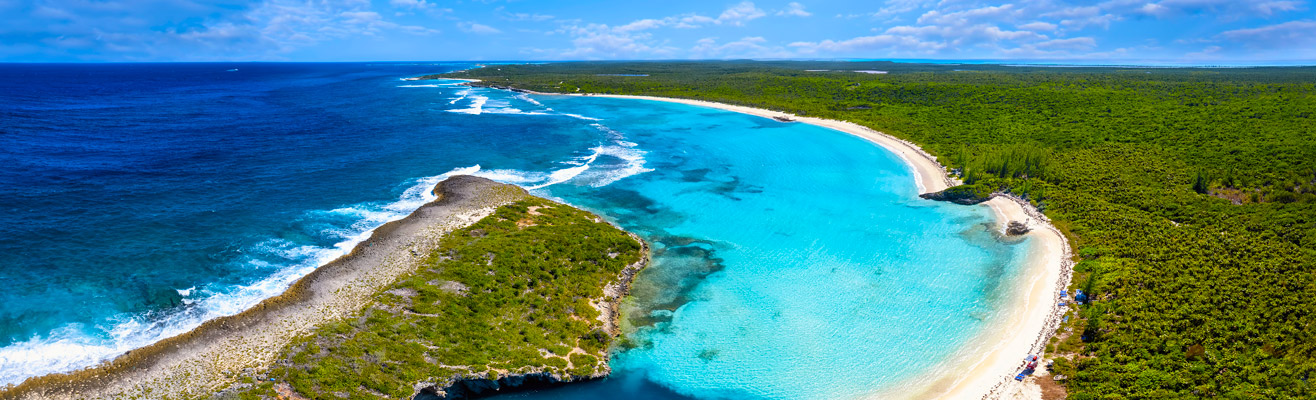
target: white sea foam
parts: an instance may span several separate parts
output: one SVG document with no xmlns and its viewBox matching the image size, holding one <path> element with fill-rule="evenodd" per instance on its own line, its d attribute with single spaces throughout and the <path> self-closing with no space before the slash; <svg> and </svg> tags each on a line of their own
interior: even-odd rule
<svg viewBox="0 0 1316 400">
<path fill-rule="evenodd" d="M 625 137 L 622 133 L 612 129 L 600 123 L 594 123 L 589 125 L 606 134 L 607 134 L 610 140 L 621 140 Z"/>
<path fill-rule="evenodd" d="M 557 170 L 550 173 L 547 181 L 541 184 L 527 187 L 526 189 L 533 190 L 569 181 L 578 176 L 590 168 L 589 164 Z"/>
<path fill-rule="evenodd" d="M 243 267 L 258 270 L 273 270 L 267 278 L 245 285 L 213 285 L 176 290 L 181 297 L 183 305 L 173 309 L 145 314 L 121 314 L 95 327 L 73 322 L 42 336 L 38 336 L 0 348 L 0 385 L 15 384 L 29 377 L 74 370 L 91 366 L 124 353 L 188 331 L 213 318 L 237 314 L 287 289 L 290 285 L 316 268 L 345 254 L 370 235 L 374 228 L 391 221 L 403 218 L 419 207 L 437 198 L 430 189 L 436 184 L 449 176 L 478 173 L 481 168 L 477 165 L 452 170 L 443 174 L 414 180 L 395 201 L 384 203 L 366 203 L 323 212 L 352 216 L 354 220 L 343 232 L 346 239 L 327 247 L 299 244 L 283 239 L 268 239 L 250 249 L 254 256 L 243 262 Z"/>
<path fill-rule="evenodd" d="M 503 94 L 499 91 L 487 91 L 478 89 L 468 88 L 456 93 L 457 97 L 450 100 L 448 104 L 455 105 L 466 99 L 472 99 L 470 104 L 464 108 L 457 108 L 445 110 L 449 112 L 476 115 L 489 114 L 549 116 L 558 115 L 591 121 L 601 121 L 601 119 L 570 113 L 556 113 L 553 109 L 548 107 L 524 94 L 517 94 L 510 97 L 496 97 L 496 94 Z M 519 107 L 512 104 L 513 99 L 527 102 L 530 110 Z"/>
<path fill-rule="evenodd" d="M 451 100 L 448 104 L 454 104 L 458 102 L 467 98 L 471 94 L 471 89 L 468 88 L 463 90 L 456 93 L 457 97 Z"/>
<path fill-rule="evenodd" d="M 533 111 L 525 111 L 520 109 L 508 107 L 504 107 L 502 108 L 486 108 L 482 111 L 485 113 L 492 114 L 505 114 L 528 115 L 553 115 L 545 112 Z"/>
<path fill-rule="evenodd" d="M 552 115 L 542 111 L 527 111 L 514 106 L 511 101 L 512 98 L 492 98 L 486 97 L 486 102 L 483 104 L 482 113 L 489 114 L 502 114 L 525 115 Z M 533 104 L 541 107 L 543 106 L 535 102 Z"/>
<path fill-rule="evenodd" d="M 602 156 L 609 156 L 614 157 L 622 161 L 621 165 L 608 168 L 602 168 L 596 169 L 597 176 L 592 176 L 589 185 L 593 187 L 603 187 L 628 177 L 653 171 L 653 169 L 644 167 L 647 161 L 644 156 L 648 153 L 637 148 L 634 143 L 626 142 L 619 142 L 618 144 L 601 146 L 594 148 L 595 153 Z"/>
<path fill-rule="evenodd" d="M 396 87 L 403 88 L 432 88 L 452 86 L 456 84 L 414 84 L 410 85 L 400 85 Z"/>
<path fill-rule="evenodd" d="M 589 125 L 606 134 L 607 143 L 591 148 L 591 154 L 577 159 L 563 162 L 574 166 L 544 173 L 509 170 L 481 171 L 474 174 L 501 182 L 519 185 L 529 190 L 541 189 L 550 186 L 575 180 L 593 187 L 603 187 L 628 177 L 654 170 L 645 166 L 647 152 L 639 149 L 636 143 L 625 140 L 625 135 L 600 123 L 596 122 Z M 511 107 L 508 101 L 500 99 L 490 100 L 486 99 L 486 103 L 479 103 L 484 113 L 493 113 L 536 115 L 554 115 L 543 112 L 528 112 Z M 594 165 L 600 156 L 608 156 L 619 161 L 620 165 Z M 575 114 L 561 113 L 557 114 L 590 121 L 601 121 L 601 119 Z M 449 110 L 449 111 L 479 114 L 468 109 Z M 529 99 L 521 94 L 515 98 Z"/>
<path fill-rule="evenodd" d="M 567 116 L 575 118 L 584 120 L 597 121 L 601 121 L 601 119 L 599 118 L 589 117 L 577 114 L 567 113 L 561 113 L 561 115 Z"/>
<path fill-rule="evenodd" d="M 516 97 L 522 100 L 533 104 L 537 106 L 543 106 L 543 104 L 531 98 L 527 95 L 523 94 L 518 94 Z"/>
<path fill-rule="evenodd" d="M 474 115 L 480 115 L 483 111 L 484 106 L 488 100 L 488 97 L 477 95 L 469 95 L 473 99 L 469 108 L 459 109 L 451 109 L 445 111 L 457 113 L 462 113 Z"/>
<path fill-rule="evenodd" d="M 483 170 L 470 174 L 481 177 L 504 183 L 520 185 L 534 184 L 547 179 L 547 174 L 538 172 L 533 172 L 508 169 L 498 169 L 494 170 Z"/>
</svg>

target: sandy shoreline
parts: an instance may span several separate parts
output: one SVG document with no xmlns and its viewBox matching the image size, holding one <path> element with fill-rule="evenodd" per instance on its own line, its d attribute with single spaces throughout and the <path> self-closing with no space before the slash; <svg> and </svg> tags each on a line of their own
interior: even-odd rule
<svg viewBox="0 0 1316 400">
<path fill-rule="evenodd" d="M 403 219 L 376 228 L 368 239 L 358 244 L 351 253 L 322 266 L 299 280 L 281 295 L 273 297 L 237 315 L 211 320 L 187 333 L 137 349 L 101 365 L 65 374 L 55 374 L 33 378 L 0 393 L 0 399 L 171 398 L 208 397 L 244 376 L 258 375 L 278 357 L 281 350 L 295 337 L 308 333 L 319 324 L 351 315 L 369 303 L 378 289 L 392 283 L 400 276 L 415 270 L 438 245 L 444 234 L 469 225 L 492 213 L 497 207 L 528 197 L 528 193 L 518 187 L 469 176 L 456 176 L 443 181 L 434 189 L 437 199 L 421 207 Z"/>
<path fill-rule="evenodd" d="M 1032 398 L 1034 391 L 1040 399 L 1040 392 L 1023 386 L 1031 383 L 1020 383 L 1013 380 L 1026 354 L 1041 354 L 1048 340 L 1058 326 L 1064 310 L 1057 306 L 1060 292 L 1069 282 L 1069 246 L 1063 235 L 1039 212 L 1024 201 L 1005 196 L 999 196 L 981 204 L 992 209 L 1002 232 L 1009 221 L 1024 221 L 1033 230 L 1026 235 L 1032 243 L 1026 269 L 1012 298 L 1021 299 L 1004 320 L 972 339 L 974 351 L 968 354 L 957 354 L 935 369 L 937 376 L 919 376 L 917 386 L 893 385 L 904 389 L 899 393 L 875 393 L 873 398 L 962 399 Z M 959 184 L 935 158 L 914 144 L 851 122 L 799 116 L 763 109 L 698 100 L 643 96 L 589 94 L 594 97 L 649 100 L 700 106 L 770 118 L 784 116 L 799 122 L 825 127 L 860 137 L 883 147 L 895 154 L 911 167 L 919 193 L 937 192 Z M 534 93 L 540 95 L 578 95 L 574 94 Z"/>
<path fill-rule="evenodd" d="M 1040 399 L 1040 388 L 1030 381 L 1018 382 L 1012 379 L 1022 369 L 1024 355 L 1033 354 L 1044 355 L 1045 346 L 1058 327 L 1065 310 L 1059 306 L 1059 292 L 1068 285 L 1070 276 L 1070 250 L 1064 237 L 1043 215 L 1021 200 L 1006 196 L 998 196 L 982 204 L 992 208 L 998 219 L 998 228 L 1003 231 L 1008 221 L 1024 221 L 1033 230 L 1026 235 L 1031 242 L 1024 272 L 1016 283 L 1016 291 L 1010 298 L 1019 305 L 1016 309 L 1008 311 L 1006 316 L 969 341 L 978 352 L 953 356 L 940 370 L 948 373 L 926 386 L 926 390 L 911 398 L 966 399 Z"/>
</svg>

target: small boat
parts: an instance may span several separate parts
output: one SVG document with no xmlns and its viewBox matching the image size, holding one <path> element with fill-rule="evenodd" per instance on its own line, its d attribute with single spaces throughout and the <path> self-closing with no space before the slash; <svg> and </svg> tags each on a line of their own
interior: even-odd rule
<svg viewBox="0 0 1316 400">
<path fill-rule="evenodd" d="M 237 69 L 230 69 L 225 72 L 236 72 L 239 70 Z"/>
</svg>

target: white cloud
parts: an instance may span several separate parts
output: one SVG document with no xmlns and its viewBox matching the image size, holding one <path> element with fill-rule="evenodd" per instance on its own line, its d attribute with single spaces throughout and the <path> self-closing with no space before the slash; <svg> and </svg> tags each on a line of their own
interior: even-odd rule
<svg viewBox="0 0 1316 400">
<path fill-rule="evenodd" d="M 1074 30 L 1082 29 L 1089 26 L 1099 26 L 1104 29 L 1108 29 L 1112 23 L 1124 19 L 1117 14 L 1102 14 L 1083 18 L 1064 19 L 1060 21 L 1061 26 Z"/>
<path fill-rule="evenodd" d="M 1153 3 L 1148 3 L 1140 7 L 1135 10 L 1140 13 L 1151 15 L 1163 15 L 1169 12 L 1169 9 L 1161 5 Z"/>
<path fill-rule="evenodd" d="M 512 21 L 524 21 L 541 22 L 556 19 L 553 15 L 540 14 L 536 13 L 511 13 L 506 11 L 504 7 L 500 6 L 494 10 L 502 19 Z"/>
<path fill-rule="evenodd" d="M 1088 50 L 1096 47 L 1096 42 L 1094 38 L 1090 37 L 1077 37 L 1075 38 L 1057 39 L 1041 42 L 1036 44 L 1036 48 L 1046 50 Z"/>
<path fill-rule="evenodd" d="M 623 25 L 612 27 L 605 24 L 589 24 L 582 28 L 577 22 L 573 22 L 565 28 L 557 30 L 560 33 L 572 33 L 578 36 L 582 31 L 605 31 L 611 34 L 628 34 L 668 27 L 679 29 L 692 29 L 710 25 L 716 25 L 725 24 L 733 26 L 741 26 L 748 21 L 766 16 L 766 12 L 758 8 L 751 2 L 746 1 L 729 7 L 722 12 L 717 18 L 691 13 L 682 14 L 659 19 L 655 18 L 647 18 L 633 21 Z M 633 40 L 642 38 L 629 38 Z"/>
<path fill-rule="evenodd" d="M 1303 48 L 1316 45 L 1316 20 L 1299 20 L 1255 28 L 1231 30 L 1221 33 L 1220 37 L 1229 41 L 1241 43 L 1248 47 L 1265 49 L 1286 48 Z"/>
<path fill-rule="evenodd" d="M 676 49 L 672 47 L 646 43 L 652 36 L 643 30 L 666 25 L 642 20 L 618 27 L 611 27 L 605 24 L 566 24 L 554 32 L 570 36 L 573 49 L 549 51 L 555 58 L 570 59 L 608 59 L 627 58 L 634 59 L 672 56 Z"/>
<path fill-rule="evenodd" d="M 670 24 L 662 20 L 654 19 L 642 19 L 640 20 L 634 21 L 625 25 L 614 28 L 615 31 L 622 32 L 640 31 L 658 28 Z"/>
<path fill-rule="evenodd" d="M 929 11 L 918 18 L 917 24 L 948 25 L 961 26 L 984 21 L 995 23 L 1007 21 L 1020 12 L 1011 4 L 999 5 L 948 13 L 943 13 L 937 10 Z"/>
<path fill-rule="evenodd" d="M 497 34 L 502 32 L 500 30 L 490 26 L 474 22 L 466 21 L 455 24 L 459 29 L 464 32 L 478 34 Z"/>
<path fill-rule="evenodd" d="M 766 16 L 766 12 L 756 7 L 753 2 L 745 1 L 730 7 L 723 11 L 715 21 L 717 24 L 726 24 L 736 26 L 740 26 L 751 20 Z"/>
<path fill-rule="evenodd" d="M 794 55 L 790 51 L 780 46 L 771 46 L 767 44 L 767 40 L 762 37 L 747 37 L 731 42 L 723 44 L 718 44 L 715 38 L 704 38 L 697 41 L 695 46 L 690 51 L 690 55 L 694 58 L 706 59 L 715 58 L 786 58 Z"/>
<path fill-rule="evenodd" d="M 889 0 L 885 2 L 885 6 L 874 12 L 866 15 L 876 19 L 885 19 L 890 18 L 896 15 L 906 13 L 911 11 L 929 6 L 931 2 L 920 0 Z M 850 17 L 860 16 L 860 14 L 846 15 Z"/>
<path fill-rule="evenodd" d="M 435 7 L 435 5 L 424 0 L 390 0 L 389 4 L 399 8 L 416 9 L 421 9 L 421 10 Z"/>
<path fill-rule="evenodd" d="M 1285 12 L 1303 10 L 1303 3 L 1298 1 L 1255 1 L 1250 3 L 1253 10 L 1265 16 L 1269 16 L 1278 12 Z"/>
<path fill-rule="evenodd" d="M 781 16 L 789 16 L 808 17 L 813 14 L 805 10 L 805 6 L 803 4 L 796 2 L 792 2 L 788 4 L 787 9 L 781 10 L 776 12 L 776 15 Z"/>
<path fill-rule="evenodd" d="M 1056 30 L 1058 26 L 1054 24 L 1045 22 L 1039 22 L 1033 22 L 1017 26 L 1018 30 L 1019 29 L 1037 32 L 1048 32 Z"/>
<path fill-rule="evenodd" d="M 1136 0 L 1109 0 L 1098 5 L 1104 10 L 1118 14 L 1144 14 L 1159 17 L 1165 17 L 1186 14 L 1202 14 L 1215 15 L 1223 19 L 1233 19 L 1244 15 L 1263 16 L 1269 16 L 1282 12 L 1296 11 L 1302 9 L 1303 2 L 1294 0 L 1164 0 L 1158 1 Z"/>
<path fill-rule="evenodd" d="M 81 55 L 57 52 L 52 49 L 82 47 L 87 60 L 145 61 L 268 60 L 281 60 L 288 53 L 307 47 L 338 40 L 368 40 L 391 34 L 432 35 L 440 32 L 423 26 L 404 25 L 391 21 L 373 9 L 367 0 L 265 0 L 240 9 L 234 9 L 221 5 L 188 1 L 167 2 L 128 0 L 89 3 L 79 0 L 47 0 L 42 8 L 34 9 L 33 23 L 39 25 L 38 30 L 56 39 L 46 40 L 42 55 L 77 60 Z M 183 16 L 195 16 L 196 22 L 179 24 L 168 19 L 182 20 Z M 9 29 L 17 28 L 20 21 L 6 21 Z M 151 13 L 141 12 L 149 6 Z"/>
<path fill-rule="evenodd" d="M 1062 8 L 1054 11 L 1046 12 L 1039 15 L 1042 17 L 1067 19 L 1082 18 L 1088 18 L 1100 15 L 1102 12 L 1101 8 L 1094 6 L 1080 6 L 1076 7 Z"/>
<path fill-rule="evenodd" d="M 702 25 L 714 23 L 719 23 L 716 19 L 692 13 L 677 17 L 669 17 L 667 20 L 675 21 L 674 28 L 691 29 L 700 27 Z"/>
<path fill-rule="evenodd" d="M 947 41 L 949 45 L 954 46 L 984 42 L 991 42 L 1005 40 L 1044 39 L 1048 37 L 1031 31 L 1014 31 L 1004 30 L 994 25 L 980 24 L 965 27 L 928 25 L 922 26 L 898 26 L 887 29 L 884 33 L 889 34 L 912 36 L 927 39 L 938 39 Z"/>
<path fill-rule="evenodd" d="M 552 15 L 538 14 L 524 13 L 516 13 L 512 15 L 512 20 L 517 21 L 534 21 L 538 22 L 550 20 L 556 18 Z"/>
<path fill-rule="evenodd" d="M 880 50 L 918 54 L 929 54 L 945 48 L 945 44 L 929 41 L 921 41 L 914 37 L 885 34 L 870 36 L 858 37 L 840 41 L 826 40 L 819 42 L 795 42 L 788 45 L 803 54 L 812 54 L 823 53 L 841 55 L 853 55 L 862 52 L 868 52 Z"/>
<path fill-rule="evenodd" d="M 691 29 L 712 25 L 742 26 L 749 21 L 763 17 L 768 14 L 748 0 L 728 7 L 716 18 L 693 13 L 687 13 L 661 18 L 645 18 L 617 26 L 596 23 L 582 24 L 578 21 L 564 21 L 560 28 L 552 33 L 569 35 L 573 49 L 558 51 L 561 58 L 573 59 L 670 57 L 678 53 L 679 49 L 654 40 L 650 31 L 662 28 Z M 754 41 L 748 38 L 715 47 L 723 53 L 736 49 L 750 49 Z M 716 49 L 710 45 L 694 47 L 700 51 L 712 52 Z"/>
<path fill-rule="evenodd" d="M 1224 47 L 1218 46 L 1209 46 L 1197 52 L 1192 52 L 1185 54 L 1184 58 L 1192 60 L 1211 59 L 1218 58 Z"/>
<path fill-rule="evenodd" d="M 1095 6 L 1079 7 L 1058 6 L 1046 1 L 1024 1 L 1018 4 L 1004 4 L 983 6 L 979 2 L 943 0 L 920 14 L 913 23 L 873 29 L 879 34 L 842 40 L 827 40 L 815 42 L 796 42 L 789 45 L 801 54 L 828 54 L 841 56 L 870 55 L 878 51 L 882 56 L 953 54 L 961 56 L 993 55 L 1008 51 L 1037 53 L 1051 51 L 1093 49 L 1096 41 L 1092 37 L 1066 38 L 1061 30 L 1062 20 L 1069 20 L 1071 25 L 1096 23 L 1104 18 L 1100 8 Z M 908 1 L 893 1 L 886 4 L 889 9 L 907 13 L 929 5 Z M 1015 26 L 1011 30 L 1002 26 Z"/>
</svg>

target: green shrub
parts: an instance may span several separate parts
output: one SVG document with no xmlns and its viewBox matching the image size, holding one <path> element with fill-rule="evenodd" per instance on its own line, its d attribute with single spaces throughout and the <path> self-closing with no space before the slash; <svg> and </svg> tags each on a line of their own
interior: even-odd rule
<svg viewBox="0 0 1316 400">
<path fill-rule="evenodd" d="M 425 265 L 378 294 L 373 305 L 354 318 L 321 326 L 311 335 L 285 350 L 284 362 L 278 363 L 269 373 L 290 383 L 296 391 L 313 398 L 336 398 L 335 393 L 346 393 L 355 398 L 372 398 L 375 391 L 393 398 L 410 397 L 413 383 L 465 373 L 496 380 L 503 371 L 546 371 L 590 375 L 596 373 L 611 341 L 588 301 L 603 297 L 602 287 L 619 279 L 620 271 L 644 258 L 641 244 L 629 235 L 586 212 L 540 199 L 528 199 L 499 208 L 490 216 L 444 237 Z M 564 355 L 579 346 L 592 354 L 571 354 L 574 367 L 570 372 Z M 404 297 L 383 292 L 393 289 L 408 289 L 416 295 Z M 464 291 L 445 290 L 444 282 L 455 282 L 465 287 Z M 542 356 L 547 351 L 560 356 Z"/>
</svg>

